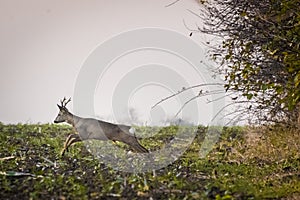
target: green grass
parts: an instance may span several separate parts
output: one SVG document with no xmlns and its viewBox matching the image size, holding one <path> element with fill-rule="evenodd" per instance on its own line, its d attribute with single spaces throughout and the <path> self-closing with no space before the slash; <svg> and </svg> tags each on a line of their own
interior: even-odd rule
<svg viewBox="0 0 300 200">
<path fill-rule="evenodd" d="M 0 199 L 135 199 L 202 199 L 300 199 L 300 137 L 299 130 L 292 130 L 284 128 L 264 127 L 237 127 L 223 128 L 221 136 L 210 153 L 203 158 L 198 157 L 207 131 L 207 127 L 198 127 L 196 136 L 189 148 L 178 160 L 164 168 L 152 172 L 133 174 L 114 170 L 91 155 L 82 143 L 76 143 L 62 158 L 59 154 L 65 139 L 73 130 L 67 125 L 40 124 L 34 125 L 21 124 L 13 125 L 4 125 L 0 123 Z M 165 128 L 151 127 L 137 127 L 137 131 L 142 135 L 148 135 L 152 134 L 152 138 L 145 138 L 139 141 L 149 149 L 153 151 L 159 149 L 174 138 L 174 134 L 181 130 L 196 130 L 194 128 L 170 126 Z M 121 148 L 129 149 L 126 145 L 118 143 Z M 25 174 L 16 174 L 18 172 Z"/>
</svg>

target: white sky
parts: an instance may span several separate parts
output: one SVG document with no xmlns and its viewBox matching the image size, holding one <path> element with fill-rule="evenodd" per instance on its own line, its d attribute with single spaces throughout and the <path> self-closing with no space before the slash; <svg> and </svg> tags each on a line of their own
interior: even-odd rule
<svg viewBox="0 0 300 200">
<path fill-rule="evenodd" d="M 10 0 L 0 0 L 0 89 L 1 93 L 0 116 L 0 121 L 6 123 L 52 123 L 58 111 L 56 105 L 63 96 L 72 97 L 77 77 L 82 65 L 92 51 L 99 45 L 113 36 L 129 30 L 146 27 L 156 27 L 174 30 L 189 37 L 189 32 L 183 24 L 183 19 L 192 27 L 199 22 L 198 18 L 189 13 L 187 9 L 198 11 L 199 6 L 196 0 L 183 0 L 168 8 L 164 7 L 173 1 L 167 0 L 111 0 L 107 1 L 101 0 L 28 0 L 24 1 Z M 110 121 L 138 121 L 134 123 L 148 124 L 152 122 L 159 123 L 174 115 L 178 109 L 175 99 L 154 111 L 149 110 L 149 106 L 173 91 L 168 91 L 157 85 L 147 85 L 132 92 L 128 105 L 133 108 L 138 118 L 116 120 L 112 113 L 109 100 L 96 95 L 100 90 L 107 92 L 107 96 L 112 96 L 106 87 L 117 83 L 119 75 L 115 75 L 116 79 L 110 82 L 104 79 L 99 81 L 95 95 L 96 102 L 102 102 L 94 105 L 96 116 Z M 122 73 L 122 70 L 118 71 L 118 66 L 127 63 L 125 70 L 133 66 L 142 65 L 143 62 L 135 61 L 137 57 L 146 57 L 151 54 L 137 55 L 123 58 L 114 64 L 113 74 Z M 207 123 L 211 117 L 211 108 L 202 101 L 197 102 L 202 108 L 200 123 Z M 186 70 L 181 71 L 173 68 L 191 79 L 189 84 L 198 84 L 202 81 L 192 71 Z M 154 61 L 158 56 L 167 61 L 165 64 L 170 66 L 181 61 L 174 61 L 171 56 L 162 54 L 156 56 L 154 52 Z M 191 38 L 201 45 L 201 41 L 206 40 L 205 36 L 197 34 Z M 72 111 L 72 103 L 68 106 Z M 155 94 L 155 98 L 151 95 L 144 94 Z M 146 63 L 152 62 L 148 59 Z"/>
</svg>

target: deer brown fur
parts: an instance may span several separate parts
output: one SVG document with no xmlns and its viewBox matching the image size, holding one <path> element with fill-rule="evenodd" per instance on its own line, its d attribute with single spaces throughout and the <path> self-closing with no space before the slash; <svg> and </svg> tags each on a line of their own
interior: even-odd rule
<svg viewBox="0 0 300 200">
<path fill-rule="evenodd" d="M 99 120 L 92 118 L 82 118 L 75 115 L 68 111 L 66 107 L 67 103 L 71 102 L 71 99 L 67 100 L 65 98 L 61 101 L 61 105 L 57 105 L 59 109 L 59 112 L 57 116 L 54 121 L 54 123 L 60 123 L 65 122 L 73 126 L 77 134 L 72 134 L 68 136 L 64 144 L 64 147 L 60 155 L 64 155 L 65 151 L 67 151 L 69 146 L 77 142 L 90 139 L 103 140 L 119 141 L 124 143 L 128 145 L 132 148 L 137 152 L 142 153 L 148 153 L 148 150 L 141 145 L 138 141 L 136 137 L 130 132 L 131 126 L 121 125 L 115 124 Z"/>
</svg>

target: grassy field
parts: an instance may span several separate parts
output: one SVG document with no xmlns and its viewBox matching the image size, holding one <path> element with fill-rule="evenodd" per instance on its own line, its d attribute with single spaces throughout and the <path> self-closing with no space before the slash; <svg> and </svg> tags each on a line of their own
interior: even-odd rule
<svg viewBox="0 0 300 200">
<path fill-rule="evenodd" d="M 116 171 L 93 157 L 86 149 L 82 143 L 75 144 L 62 158 L 60 154 L 65 139 L 72 131 L 71 127 L 64 125 L 41 124 L 33 125 L 20 124 L 14 125 L 5 125 L 0 123 L 0 199 L 134 199 L 246 199 L 300 199 L 300 135 L 299 130 L 290 130 L 285 128 L 247 127 L 239 127 L 223 128 L 221 136 L 211 152 L 204 158 L 199 158 L 199 152 L 207 131 L 206 127 L 198 127 L 196 137 L 190 147 L 178 160 L 164 168 L 151 172 L 134 174 L 125 172 Z M 161 129 L 154 137 L 142 139 L 141 143 L 150 150 L 158 149 L 172 137 L 172 133 L 180 127 L 171 126 Z M 141 127 L 139 131 L 151 133 L 152 128 Z"/>
</svg>

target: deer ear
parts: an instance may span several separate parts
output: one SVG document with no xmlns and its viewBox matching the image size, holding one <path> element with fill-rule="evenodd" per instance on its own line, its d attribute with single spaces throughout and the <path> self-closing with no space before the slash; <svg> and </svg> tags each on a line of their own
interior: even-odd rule
<svg viewBox="0 0 300 200">
<path fill-rule="evenodd" d="M 61 111 L 62 108 L 63 107 L 57 104 L 58 107 Z"/>
</svg>

